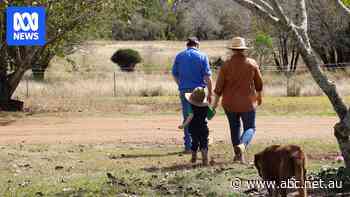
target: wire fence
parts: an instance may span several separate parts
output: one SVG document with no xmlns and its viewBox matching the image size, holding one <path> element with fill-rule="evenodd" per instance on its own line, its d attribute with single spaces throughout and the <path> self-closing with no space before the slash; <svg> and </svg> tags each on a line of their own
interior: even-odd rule
<svg viewBox="0 0 350 197">
<path fill-rule="evenodd" d="M 43 97 L 47 96 L 72 99 L 91 96 L 95 97 L 142 96 L 172 96 L 178 94 L 177 87 L 172 78 L 170 69 L 159 68 L 157 69 L 143 69 L 137 69 L 133 72 L 109 71 L 91 71 L 87 72 L 73 71 L 55 71 L 49 70 L 46 72 L 43 71 L 27 72 L 20 84 L 16 93 L 17 97 Z M 297 95 L 320 95 L 322 92 L 313 81 L 308 71 L 307 67 L 299 65 L 295 71 L 291 70 L 282 70 L 275 67 L 264 67 L 262 71 L 265 83 L 268 88 L 266 94 L 273 96 L 283 96 L 290 95 L 286 89 L 295 89 Z M 325 74 L 329 76 L 331 80 L 337 81 L 341 89 L 349 89 L 345 94 L 350 94 L 350 79 L 350 63 L 341 63 L 337 64 L 320 65 L 320 67 Z M 217 71 L 214 71 L 214 82 Z"/>
</svg>

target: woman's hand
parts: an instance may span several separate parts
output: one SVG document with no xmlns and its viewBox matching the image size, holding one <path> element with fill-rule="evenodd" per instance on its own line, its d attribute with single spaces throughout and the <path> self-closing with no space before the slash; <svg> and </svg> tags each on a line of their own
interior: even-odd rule
<svg viewBox="0 0 350 197">
<path fill-rule="evenodd" d="M 262 96 L 261 92 L 258 92 L 257 95 L 256 99 L 257 101 L 258 106 L 260 106 L 262 103 Z"/>
<path fill-rule="evenodd" d="M 210 93 L 208 93 L 207 98 L 208 103 L 211 104 L 212 102 L 212 94 Z"/>
<path fill-rule="evenodd" d="M 218 106 L 219 101 L 220 97 L 221 96 L 217 96 L 215 93 L 213 104 L 212 102 L 212 109 L 215 110 L 216 110 L 216 109 Z"/>
<path fill-rule="evenodd" d="M 217 103 L 212 103 L 214 104 L 210 107 L 215 111 L 218 105 Z"/>
</svg>

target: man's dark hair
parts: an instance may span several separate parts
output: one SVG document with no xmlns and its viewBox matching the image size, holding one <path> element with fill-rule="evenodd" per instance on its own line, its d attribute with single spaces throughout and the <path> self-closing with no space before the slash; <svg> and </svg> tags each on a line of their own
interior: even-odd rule
<svg viewBox="0 0 350 197">
<path fill-rule="evenodd" d="M 198 44 L 194 42 L 187 42 L 187 47 L 196 47 Z"/>
<path fill-rule="evenodd" d="M 194 47 L 199 45 L 199 41 L 197 37 L 189 37 L 187 40 L 187 47 Z"/>
</svg>

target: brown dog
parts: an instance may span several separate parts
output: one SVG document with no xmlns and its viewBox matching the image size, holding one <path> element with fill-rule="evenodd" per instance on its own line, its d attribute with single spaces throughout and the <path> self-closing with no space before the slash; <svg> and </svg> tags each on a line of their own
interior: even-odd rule
<svg viewBox="0 0 350 197">
<path fill-rule="evenodd" d="M 293 182 L 298 188 L 299 195 L 297 196 L 303 197 L 307 196 L 305 185 L 305 179 L 306 171 L 305 167 L 306 163 L 306 157 L 304 153 L 300 147 L 295 145 L 273 145 L 268 147 L 261 152 L 256 154 L 254 160 L 255 167 L 256 167 L 260 176 L 266 181 L 273 181 L 276 183 L 276 187 L 280 186 L 285 188 L 271 188 L 267 187 L 270 196 L 278 196 L 279 194 L 284 197 L 288 196 L 287 195 L 287 189 L 281 184 L 286 183 L 293 178 L 297 181 Z"/>
</svg>

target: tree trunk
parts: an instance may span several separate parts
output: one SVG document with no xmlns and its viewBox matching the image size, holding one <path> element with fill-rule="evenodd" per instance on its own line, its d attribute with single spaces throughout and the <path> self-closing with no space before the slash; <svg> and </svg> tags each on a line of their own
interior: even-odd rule
<svg viewBox="0 0 350 197">
<path fill-rule="evenodd" d="M 349 108 L 346 115 L 344 119 L 334 127 L 336 137 L 343 156 L 344 158 L 345 164 L 347 168 L 350 168 L 350 139 L 349 141 L 350 133 L 350 108 Z"/>
<path fill-rule="evenodd" d="M 350 138 L 349 140 L 350 132 L 350 128 L 346 126 L 345 122 L 338 122 L 334 127 L 334 134 L 336 138 L 344 160 L 346 167 L 349 168 L 350 166 Z"/>
<path fill-rule="evenodd" d="M 18 86 L 23 76 L 27 70 L 28 69 L 22 68 L 24 67 L 19 67 L 15 72 L 10 75 L 8 79 L 9 89 L 9 98 L 11 98 Z"/>
<path fill-rule="evenodd" d="M 334 83 L 335 82 L 330 81 L 322 72 L 318 66 L 316 57 L 313 53 L 312 51 L 308 51 L 305 47 L 301 47 L 302 49 L 301 56 L 302 54 L 303 59 L 307 66 L 313 78 L 318 85 L 323 91 L 329 99 L 335 111 L 340 119 L 340 121 L 344 119 L 347 113 L 347 107 L 344 101 L 339 94 Z"/>
<path fill-rule="evenodd" d="M 18 80 L 18 82 L 15 80 L 13 80 L 13 84 L 11 84 L 11 79 L 16 76 L 19 76 L 19 75 L 21 73 L 15 74 L 17 73 L 14 73 L 9 76 L 3 75 L 2 74 L 0 78 L 1 83 L 0 86 L 1 86 L 0 91 L 0 111 L 22 111 L 23 109 L 23 102 L 11 99 L 12 95 L 17 87 L 19 83 L 20 80 Z M 21 74 L 20 77 L 22 77 L 24 73 L 24 71 L 22 75 Z"/>
<path fill-rule="evenodd" d="M 310 71 L 313 78 L 319 86 L 328 97 L 333 107 L 341 121 L 335 125 L 334 130 L 334 134 L 336 138 L 343 157 L 344 157 L 345 166 L 350 169 L 350 142 L 349 138 L 350 134 L 350 113 L 346 105 L 343 100 L 340 96 L 338 92 L 334 83 L 327 79 L 327 78 L 321 71 L 317 63 L 317 59 L 312 50 L 307 50 L 306 45 L 300 42 L 300 47 L 302 51 L 301 54 L 307 66 Z"/>
<path fill-rule="evenodd" d="M 345 162 L 346 168 L 350 169 L 350 142 L 349 138 L 350 134 L 350 111 L 345 103 L 337 91 L 335 84 L 327 78 L 327 76 L 323 74 L 318 64 L 316 55 L 315 55 L 310 43 L 307 29 L 308 25 L 307 24 L 308 20 L 305 3 L 305 0 L 297 0 L 297 7 L 300 13 L 299 14 L 300 20 L 297 25 L 287 17 L 277 0 L 270 1 L 272 6 L 260 3 L 264 2 L 266 1 L 258 1 L 260 4 L 254 2 L 249 0 L 233 0 L 236 2 L 249 9 L 279 28 L 282 28 L 287 31 L 291 29 L 293 38 L 298 44 L 300 53 L 314 80 L 327 96 L 329 99 L 336 113 L 340 120 L 341 121 L 335 125 L 335 136 L 337 139 Z M 350 9 L 346 8 L 341 2 L 341 0 L 337 0 L 340 10 L 341 8 L 346 14 L 350 19 Z"/>
<path fill-rule="evenodd" d="M 9 98 L 9 89 L 6 73 L 1 73 L 0 76 L 0 101 L 1 103 L 5 103 L 8 102 Z"/>
<path fill-rule="evenodd" d="M 286 25 L 293 30 L 294 37 L 298 43 L 303 59 L 307 66 L 313 78 L 329 99 L 332 105 L 340 120 L 340 122 L 336 124 L 334 128 L 335 132 L 335 136 L 338 142 L 338 144 L 344 158 L 346 168 L 350 169 L 350 139 L 349 141 L 350 133 L 350 112 L 345 103 L 337 91 L 335 83 L 329 80 L 326 75 L 323 74 L 318 64 L 316 56 L 310 44 L 306 26 L 302 29 L 297 30 L 296 28 L 289 25 Z M 302 12 L 304 15 L 304 22 L 307 22 L 306 9 L 302 10 Z M 300 4 L 302 4 L 303 0 L 300 0 Z"/>
<path fill-rule="evenodd" d="M 301 94 L 301 88 L 299 83 L 297 82 L 295 72 L 291 71 L 287 71 L 289 72 L 285 72 L 285 75 L 287 79 L 287 86 L 286 90 L 287 94 L 287 97 L 299 97 Z"/>
</svg>

